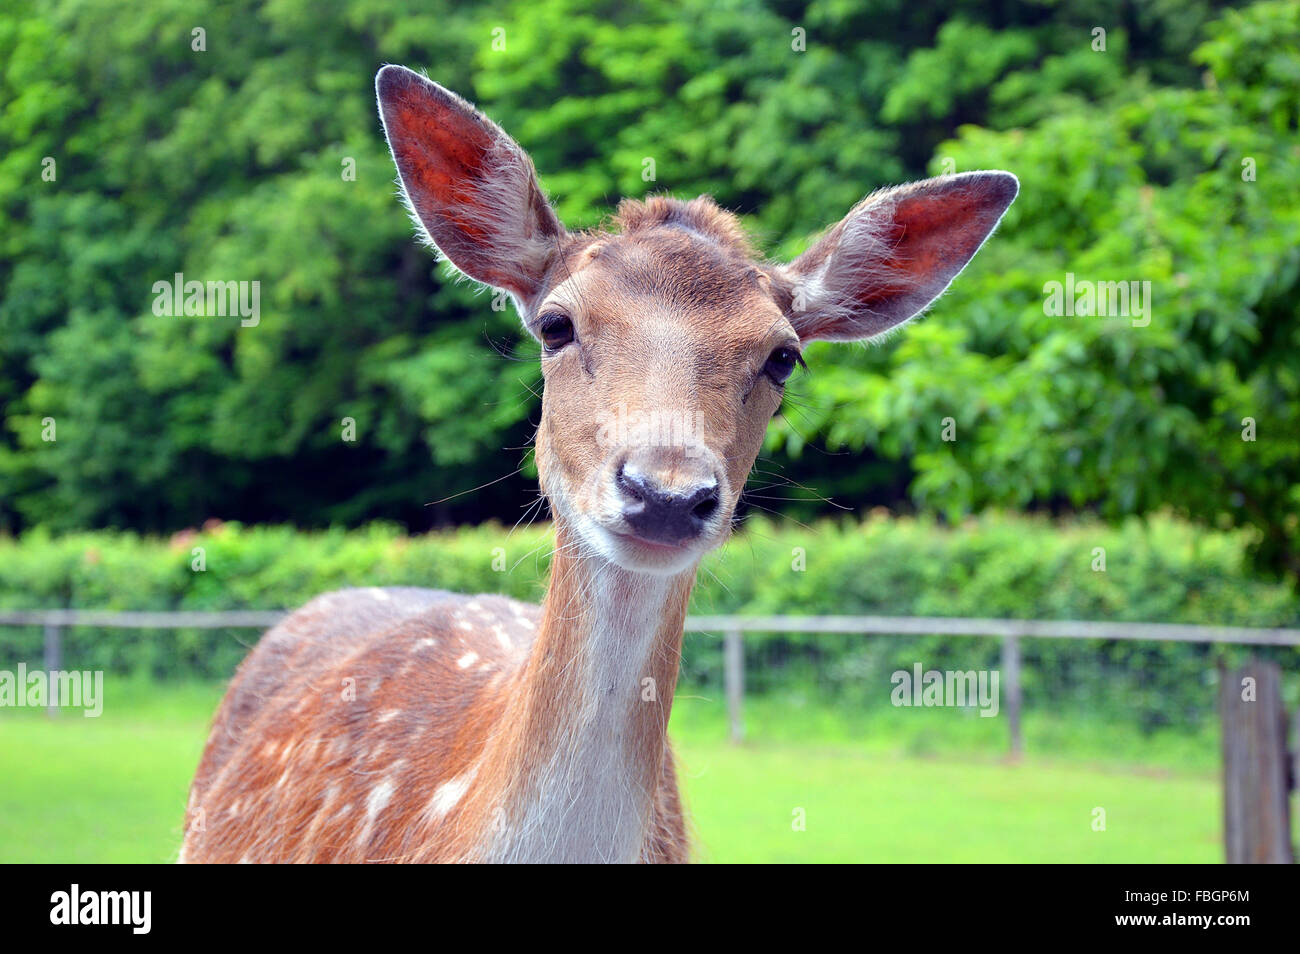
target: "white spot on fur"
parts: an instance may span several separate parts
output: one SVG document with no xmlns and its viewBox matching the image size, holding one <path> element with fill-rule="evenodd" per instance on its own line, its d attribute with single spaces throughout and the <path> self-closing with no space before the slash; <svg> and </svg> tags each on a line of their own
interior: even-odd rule
<svg viewBox="0 0 1300 954">
<path fill-rule="evenodd" d="M 400 714 L 400 710 L 396 709 L 390 709 L 380 714 L 377 719 L 377 722 L 381 724 L 391 721 Z"/>
<path fill-rule="evenodd" d="M 436 790 L 427 808 L 427 813 L 431 819 L 439 819 L 449 813 L 464 796 L 474 775 L 472 771 L 446 782 Z"/>
<path fill-rule="evenodd" d="M 394 786 L 390 778 L 385 778 L 370 791 L 366 801 L 366 819 L 364 825 L 358 833 L 356 841 L 360 845 L 365 845 L 370 839 L 376 818 L 390 800 L 394 790 Z"/>
<path fill-rule="evenodd" d="M 457 666 L 462 669 L 466 669 L 479 659 L 477 652 L 470 651 L 468 652 L 457 660 Z"/>
<path fill-rule="evenodd" d="M 390 779 L 386 779 L 372 789 L 367 799 L 367 814 L 369 819 L 373 820 L 384 807 L 388 804 L 394 791 L 394 785 Z"/>
<path fill-rule="evenodd" d="M 500 624 L 493 625 L 493 631 L 497 637 L 498 641 L 505 650 L 509 651 L 513 650 L 513 644 L 504 627 Z"/>
</svg>

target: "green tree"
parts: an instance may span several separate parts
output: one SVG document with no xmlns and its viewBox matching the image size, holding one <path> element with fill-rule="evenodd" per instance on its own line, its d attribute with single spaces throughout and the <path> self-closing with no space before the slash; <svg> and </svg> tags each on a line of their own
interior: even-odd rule
<svg viewBox="0 0 1300 954">
<path fill-rule="evenodd" d="M 532 484 L 526 474 L 456 497 L 524 465 L 539 389 L 534 348 L 511 312 L 449 277 L 410 239 L 375 114 L 371 78 L 384 61 L 419 67 L 477 101 L 530 151 L 567 224 L 594 225 L 621 195 L 710 193 L 743 216 L 774 257 L 790 257 L 872 188 L 950 169 L 1007 168 L 1021 176 L 1024 191 L 1002 230 L 928 317 L 878 348 L 812 351 L 813 374 L 794 385 L 751 499 L 754 506 L 812 508 L 757 488 L 785 476 L 856 504 L 908 502 L 955 516 L 990 504 L 1143 513 L 1171 506 L 1206 522 L 1257 526 L 1262 565 L 1293 570 L 1297 512 L 1296 255 L 1296 6 L 1273 1 L 1235 11 L 1210 2 L 900 4 L 892 0 L 492 1 L 470 7 L 454 3 L 162 0 L 139 10 L 115 0 L 16 0 L 0 20 L 0 526 L 177 528 L 213 516 L 319 524 L 395 517 L 410 526 L 516 515 Z M 179 273 L 190 279 L 261 282 L 261 322 L 155 316 L 152 285 Z M 1065 277 L 1152 283 L 1151 324 L 1046 315 L 1043 287 Z M 1245 417 L 1255 419 L 1256 441 L 1241 440 Z M 958 439 L 940 439 L 950 416 Z"/>
<path fill-rule="evenodd" d="M 910 461 L 917 474 L 910 488 L 919 505 L 957 515 L 992 504 L 1096 509 L 1109 517 L 1169 508 L 1209 524 L 1252 526 L 1259 532 L 1255 556 L 1266 568 L 1300 575 L 1300 361 L 1300 247 L 1300 158 L 1296 75 L 1300 75 L 1300 6 L 1264 2 L 1212 24 L 1193 60 L 1205 70 L 1200 89 L 1163 88 L 1131 77 L 1099 104 L 1061 100 L 1053 113 L 1024 128 L 967 128 L 938 151 L 961 168 L 1008 168 L 1022 177 L 1022 194 L 1000 231 L 929 317 L 889 343 L 867 364 L 829 350 L 814 357 L 821 371 L 808 382 L 804 425 L 836 447 L 873 448 Z M 1150 282 L 1150 311 L 1146 318 L 1061 317 L 1048 312 L 1047 282 L 1065 282 L 1068 272 L 1087 280 Z M 1029 92 L 1013 75 L 991 89 L 991 99 L 1019 116 Z M 942 420 L 953 418 L 957 440 L 943 440 Z M 778 440 L 799 440 L 790 428 Z"/>
</svg>

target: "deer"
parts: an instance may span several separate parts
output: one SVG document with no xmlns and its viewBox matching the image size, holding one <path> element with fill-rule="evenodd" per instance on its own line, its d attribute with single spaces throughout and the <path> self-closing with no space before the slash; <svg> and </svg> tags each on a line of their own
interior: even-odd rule
<svg viewBox="0 0 1300 954">
<path fill-rule="evenodd" d="M 993 232 L 1020 189 L 1016 176 L 999 170 L 952 174 L 873 192 L 788 264 L 760 259 L 739 219 L 707 197 L 623 199 L 609 222 L 593 230 L 569 231 L 560 223 L 523 148 L 466 100 L 415 71 L 388 64 L 375 77 L 379 111 L 403 198 L 420 237 L 467 279 L 510 296 L 527 333 L 539 341 L 543 391 L 534 447 L 540 490 L 550 508 L 555 544 L 541 606 L 496 595 L 461 595 L 421 588 L 352 588 L 318 596 L 268 630 L 240 665 L 214 718 L 187 802 L 180 862 L 369 862 L 682 863 L 692 854 L 667 728 L 677 680 L 688 604 L 702 557 L 729 538 L 743 487 L 806 346 L 813 341 L 870 341 L 901 327 L 940 296 Z M 620 419 L 653 415 L 683 427 L 612 426 Z"/>
</svg>

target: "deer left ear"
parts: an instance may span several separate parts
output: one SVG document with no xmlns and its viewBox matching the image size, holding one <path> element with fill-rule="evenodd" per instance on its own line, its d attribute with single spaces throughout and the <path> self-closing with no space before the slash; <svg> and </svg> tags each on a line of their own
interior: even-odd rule
<svg viewBox="0 0 1300 954">
<path fill-rule="evenodd" d="M 481 283 L 511 292 L 524 307 L 538 292 L 549 264 L 565 232 L 539 186 L 531 160 L 513 140 L 461 97 L 419 74 L 391 64 L 377 73 L 376 86 L 381 116 L 403 191 L 415 219 L 427 238 L 463 273 Z"/>
<path fill-rule="evenodd" d="M 1019 192 L 1018 179 L 1007 172 L 975 172 L 930 179 L 873 194 L 861 202 L 806 253 L 773 273 L 790 296 L 789 319 L 802 340 L 859 340 L 877 336 L 918 314 L 941 294 L 981 247 Z"/>
</svg>

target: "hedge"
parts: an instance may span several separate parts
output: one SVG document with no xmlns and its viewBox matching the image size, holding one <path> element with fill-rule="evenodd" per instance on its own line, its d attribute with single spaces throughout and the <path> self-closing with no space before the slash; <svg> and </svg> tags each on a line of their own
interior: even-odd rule
<svg viewBox="0 0 1300 954">
<path fill-rule="evenodd" d="M 930 520 L 871 515 L 860 521 L 827 521 L 807 527 L 751 519 L 727 546 L 707 560 L 693 602 L 694 613 L 926 615 L 1300 626 L 1300 600 L 1289 585 L 1250 576 L 1245 559 L 1247 533 L 1205 530 L 1164 516 L 1117 525 L 994 514 L 949 528 Z M 277 527 L 214 523 L 163 540 L 112 531 L 55 536 L 39 531 L 0 540 L 0 608 L 184 609 L 189 610 L 294 608 L 318 593 L 345 586 L 420 585 L 466 592 L 500 592 L 535 601 L 542 593 L 551 544 L 547 526 L 514 529 L 490 525 L 413 537 L 385 524 L 359 530 L 308 533 Z M 1145 725 L 1201 720 L 1212 707 L 1215 661 L 1238 658 L 1247 651 L 1178 644 L 1034 639 L 1024 641 L 1026 704 L 1094 705 L 1134 710 Z M 922 661 L 927 667 L 996 668 L 998 642 L 947 637 L 865 638 L 756 633 L 747 640 L 753 691 L 766 691 L 792 679 L 812 680 L 821 691 L 876 700 L 888 672 Z M 250 631 L 142 631 L 78 628 L 65 631 L 65 666 L 153 675 L 227 677 L 257 635 Z M 40 660 L 42 635 L 36 628 L 0 627 L 0 667 Z M 693 638 L 687 643 L 687 679 L 706 684 L 718 678 L 720 654 L 716 639 Z M 1300 657 L 1294 650 L 1271 650 L 1293 672 Z"/>
</svg>

